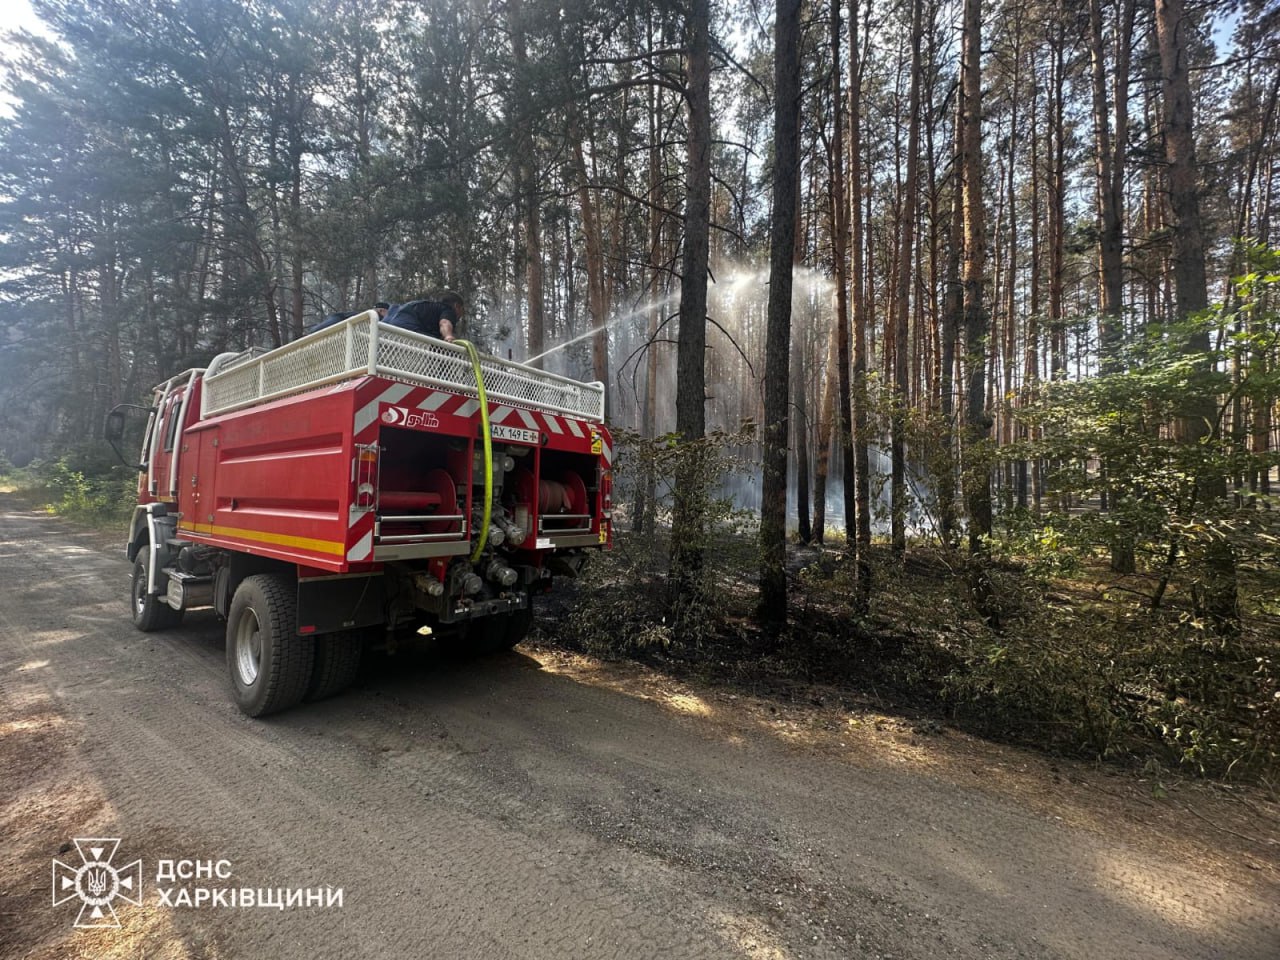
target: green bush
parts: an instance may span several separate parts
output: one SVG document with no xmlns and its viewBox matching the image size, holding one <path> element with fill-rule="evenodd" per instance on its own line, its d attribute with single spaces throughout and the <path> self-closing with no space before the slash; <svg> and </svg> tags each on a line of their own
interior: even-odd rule
<svg viewBox="0 0 1280 960">
<path fill-rule="evenodd" d="M 1039 460 L 1046 483 L 1042 514 L 1007 509 L 1000 517 L 990 548 L 993 559 L 1019 575 L 1002 578 L 998 592 L 1019 610 L 1004 632 L 971 635 L 962 646 L 963 666 L 948 677 L 947 692 L 955 709 L 982 723 L 1016 728 L 1020 722 L 1101 757 L 1156 748 L 1163 758 L 1215 776 L 1258 775 L 1274 770 L 1280 748 L 1280 701 L 1275 664 L 1280 651 L 1275 618 L 1280 606 L 1280 498 L 1262 496 L 1242 482 L 1274 468 L 1277 453 L 1250 451 L 1244 437 L 1223 427 L 1236 398 L 1258 407 L 1273 404 L 1279 391 L 1280 321 L 1272 306 L 1280 281 L 1280 256 L 1256 248 L 1248 252 L 1258 269 L 1241 279 L 1232 303 L 1175 325 L 1149 328 L 1128 345 L 1114 372 L 1080 381 L 1043 384 L 1031 404 L 1014 412 L 1034 439 L 1000 449 L 1004 462 Z M 1217 411 L 1188 435 L 1180 427 L 1192 411 Z M 1133 565 L 1117 564 L 1121 578 L 1099 568 L 1100 561 L 1126 553 Z M 1055 589 L 1077 594 L 1063 603 L 1052 600 Z M 1207 340 L 1213 349 L 1192 352 L 1188 345 Z"/>
<path fill-rule="evenodd" d="M 626 432 L 618 434 L 614 466 L 614 550 L 593 558 L 579 581 L 580 597 L 573 616 L 559 625 L 558 638 L 599 655 L 632 655 L 695 649 L 723 630 L 727 619 L 749 602 L 753 584 L 746 586 L 742 577 L 753 575 L 758 566 L 754 515 L 738 509 L 723 484 L 741 465 L 736 451 L 754 440 L 750 432 L 712 435 L 694 442 L 683 442 L 671 435 L 651 440 Z M 691 520 L 689 539 L 673 550 L 672 525 L 679 495 Z"/>
<path fill-rule="evenodd" d="M 106 464 L 99 457 L 70 452 L 53 461 L 33 461 L 27 472 L 43 490 L 49 506 L 56 513 L 93 525 L 108 526 L 125 523 L 136 501 L 136 471 L 117 465 Z"/>
<path fill-rule="evenodd" d="M 972 625 L 948 633 L 960 661 L 945 677 L 941 692 L 957 720 L 986 732 L 1102 758 L 1145 758 L 1155 754 L 1163 762 L 1206 776 L 1254 778 L 1273 776 L 1280 761 L 1280 642 L 1263 626 L 1248 626 L 1238 635 L 1227 639 L 1210 631 L 1189 612 L 1170 609 L 1151 610 L 1139 595 L 1104 590 L 1101 595 L 1082 595 L 1096 586 L 1033 573 L 1029 566 L 1013 574 L 1007 569 L 995 573 L 996 591 L 1006 611 L 1005 630 L 998 632 Z"/>
</svg>

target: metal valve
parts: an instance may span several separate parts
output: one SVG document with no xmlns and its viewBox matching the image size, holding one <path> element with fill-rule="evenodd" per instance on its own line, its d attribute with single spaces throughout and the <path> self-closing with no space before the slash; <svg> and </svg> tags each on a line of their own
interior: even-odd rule
<svg viewBox="0 0 1280 960">
<path fill-rule="evenodd" d="M 491 561 L 486 570 L 486 578 L 504 587 L 512 586 L 518 578 L 518 572 L 495 559 Z"/>
</svg>

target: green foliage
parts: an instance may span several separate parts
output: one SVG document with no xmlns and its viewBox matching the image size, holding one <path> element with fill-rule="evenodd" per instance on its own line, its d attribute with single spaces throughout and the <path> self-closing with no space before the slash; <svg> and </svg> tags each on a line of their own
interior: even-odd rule
<svg viewBox="0 0 1280 960">
<path fill-rule="evenodd" d="M 1280 618 L 1250 622 L 1231 640 L 1210 634 L 1188 611 L 1174 607 L 1152 611 L 1147 600 L 1095 560 L 1075 554 L 1051 528 L 1039 530 L 1028 516 L 1018 526 L 1022 539 L 995 541 L 1000 550 L 983 563 L 999 606 L 1001 629 L 993 629 L 975 611 L 966 590 L 974 559 L 953 549 L 916 547 L 901 564 L 878 546 L 871 559 L 876 586 L 867 612 L 853 612 L 853 564 L 842 564 L 826 574 L 815 569 L 799 578 L 796 604 L 802 650 L 789 653 L 799 675 L 826 683 L 841 682 L 910 704 L 923 702 L 945 710 L 957 725 L 985 735 L 1084 757 L 1140 763 L 1152 759 L 1197 775 L 1245 779 L 1273 778 L 1280 766 Z M 1247 596 L 1280 593 L 1280 572 L 1245 573 L 1241 587 Z"/>
<path fill-rule="evenodd" d="M 1054 592 L 1051 583 L 1023 575 L 1017 583 L 1001 578 L 1002 595 L 1020 594 L 1018 623 L 1002 634 L 977 632 L 967 635 L 959 651 L 963 663 L 946 678 L 945 693 L 956 715 L 980 729 L 1070 748 L 1098 758 L 1144 757 L 1155 751 L 1162 761 L 1189 768 L 1199 775 L 1248 778 L 1272 775 L 1280 761 L 1280 691 L 1275 640 L 1262 629 L 1248 629 L 1229 643 L 1209 635 L 1193 617 L 1172 611 L 1155 614 L 1114 595 L 1099 602 Z"/>
<path fill-rule="evenodd" d="M 969 638 L 959 651 L 962 665 L 945 679 L 944 691 L 957 717 L 986 731 L 1079 750 L 1098 757 L 1116 756 L 1123 723 L 1110 708 L 1121 680 L 1115 660 L 1121 634 L 1111 625 L 1088 628 L 1059 605 L 1050 605 L 1051 616 L 1036 618 L 1002 634 L 981 634 Z"/>
<path fill-rule="evenodd" d="M 1255 481 L 1278 463 L 1277 453 L 1250 450 L 1242 427 L 1225 428 L 1244 402 L 1258 409 L 1276 403 L 1278 254 L 1255 247 L 1246 251 L 1254 269 L 1238 281 L 1232 302 L 1178 324 L 1148 327 L 1115 358 L 1113 371 L 1084 381 L 1044 384 L 1033 404 L 1016 412 L 1032 437 L 998 452 L 1005 463 L 1039 459 L 1046 478 L 1042 513 L 1006 509 L 991 545 L 995 587 L 1008 614 L 1004 631 L 968 631 L 960 641 L 961 666 L 948 676 L 945 691 L 954 711 L 985 727 L 1041 731 L 1045 737 L 1103 758 L 1157 749 L 1162 759 L 1214 776 L 1256 776 L 1272 773 L 1280 756 L 1279 621 L 1280 499 L 1260 493 Z M 1239 617 L 1228 631 L 1204 612 L 1203 595 L 1218 588 L 1224 555 L 1239 586 Z M 1119 578 L 1101 565 L 1116 550 L 1131 550 L 1137 571 Z"/>
<path fill-rule="evenodd" d="M 1081 534 L 1081 528 L 1087 526 L 1082 517 L 1079 523 L 1068 518 L 1066 523 L 1060 522 L 1061 518 L 1049 520 L 1038 518 L 1028 510 L 1011 510 L 1002 516 L 1001 535 L 991 542 L 991 556 L 993 561 L 1022 564 L 1031 576 L 1042 578 L 1073 575 L 1080 571 L 1088 552 L 1087 545 L 1097 542 L 1099 535 L 1094 533 Z"/>
<path fill-rule="evenodd" d="M 51 511 L 97 527 L 123 529 L 136 502 L 137 472 L 124 467 L 107 464 L 92 453 L 79 452 L 67 454 L 53 461 L 33 461 L 24 472 L 26 487 L 46 501 Z"/>
<path fill-rule="evenodd" d="M 1041 521 L 1054 535 L 1055 548 L 1088 559 L 1097 548 L 1133 551 L 1140 567 L 1161 578 L 1153 603 L 1172 577 L 1183 576 L 1194 590 L 1210 590 L 1226 550 L 1237 567 L 1280 562 L 1280 503 L 1251 488 L 1247 479 L 1263 475 L 1280 461 L 1278 453 L 1250 451 L 1242 435 L 1223 429 L 1234 400 L 1247 397 L 1256 407 L 1276 402 L 1277 317 L 1271 304 L 1280 273 L 1256 271 L 1241 279 L 1234 307 L 1213 310 L 1182 323 L 1149 328 L 1118 357 L 1118 371 L 1085 380 L 1045 384 L 1032 405 L 1016 412 L 1035 438 L 1001 448 L 1004 463 L 1037 459 L 1044 465 L 1048 511 Z M 1045 555 L 1035 544 L 1034 521 L 1015 513 L 1006 515 L 1000 535 L 1007 541 L 1006 551 Z M 1228 491 L 1223 478 L 1236 478 L 1235 489 Z M 1276 255 L 1254 253 L 1269 263 Z"/>
<path fill-rule="evenodd" d="M 716 434 L 688 443 L 672 435 L 650 440 L 630 432 L 615 434 L 615 531 L 634 524 L 635 533 L 616 535 L 612 552 L 594 557 L 579 583 L 584 595 L 573 617 L 561 624 L 561 638 L 595 653 L 633 655 L 680 649 L 696 649 L 724 628 L 726 618 L 746 602 L 750 587 L 741 581 L 743 571 L 756 569 L 755 516 L 738 509 L 725 483 L 741 465 L 740 448 L 754 439 L 750 433 Z M 692 535 L 682 551 L 673 551 L 670 530 L 677 494 L 683 497 L 692 518 Z"/>
</svg>

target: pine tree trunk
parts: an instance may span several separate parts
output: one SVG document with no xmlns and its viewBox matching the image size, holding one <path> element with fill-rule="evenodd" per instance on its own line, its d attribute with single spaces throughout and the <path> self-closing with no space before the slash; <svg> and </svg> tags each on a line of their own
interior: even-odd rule
<svg viewBox="0 0 1280 960">
<path fill-rule="evenodd" d="M 809 362 L 807 344 L 809 338 L 807 334 L 802 337 L 795 352 L 791 376 L 793 397 L 793 428 L 796 486 L 797 522 L 799 541 L 805 544 L 813 543 L 813 530 L 810 512 L 810 424 L 808 416 L 807 389 Z"/>
<path fill-rule="evenodd" d="M 836 402 L 838 374 L 836 367 L 838 352 L 837 338 L 839 329 L 833 323 L 829 339 L 816 443 L 815 472 L 813 491 L 813 522 L 815 543 L 824 543 L 826 524 L 826 505 L 831 443 Z"/>
<path fill-rule="evenodd" d="M 578 190 L 585 242 L 588 288 L 588 303 L 595 332 L 592 338 L 593 375 L 598 382 L 608 385 L 608 342 L 606 325 L 607 299 L 603 245 L 597 206 L 590 187 L 581 138 L 574 134 L 574 161 L 578 178 Z"/>
<path fill-rule="evenodd" d="M 526 349 L 528 358 L 537 358 L 545 351 L 545 308 L 541 213 L 530 114 L 532 100 L 524 23 L 523 0 L 511 0 L 508 11 L 514 65 L 513 90 L 516 101 L 516 166 L 517 202 L 523 222 L 524 254 L 527 294 Z M 533 365 L 541 367 L 541 359 L 533 359 Z"/>
<path fill-rule="evenodd" d="M 795 464 L 797 519 L 797 530 L 800 543 L 809 544 L 813 542 L 813 531 L 810 513 L 810 450 L 812 427 L 808 414 L 808 394 L 810 363 L 814 340 L 813 329 L 816 314 L 806 298 L 807 309 L 801 320 L 801 333 L 794 348 L 791 376 L 792 400 L 792 442 Z M 806 250 L 806 236 L 802 221 L 803 206 L 800 202 L 800 179 L 797 174 L 795 194 L 795 223 L 793 257 L 793 268 L 798 270 L 803 268 Z"/>
<path fill-rule="evenodd" d="M 911 53 L 911 76 L 908 99 L 909 125 L 907 152 L 907 167 L 900 213 L 900 244 L 897 260 L 896 294 L 895 298 L 893 379 L 894 389 L 891 429 L 891 543 L 893 553 L 900 558 L 905 552 L 907 501 L 905 439 L 908 398 L 908 325 L 913 270 L 914 236 L 918 183 L 920 107 L 920 81 L 922 25 L 922 0 L 912 0 Z"/>
<path fill-rule="evenodd" d="M 850 0 L 848 37 L 850 70 L 848 100 L 850 168 L 848 193 L 851 222 L 851 285 L 853 314 L 852 385 L 847 374 L 841 376 L 841 402 L 843 410 L 852 412 L 849 446 L 845 448 L 846 485 L 854 484 L 854 496 L 845 495 L 846 513 L 852 506 L 855 516 L 853 531 L 857 578 L 857 599 L 859 607 L 866 607 L 871 591 L 871 513 L 866 374 L 868 363 L 867 332 L 871 319 L 864 275 L 863 255 L 866 238 L 862 203 L 863 175 L 861 134 L 862 86 L 861 50 L 859 37 L 858 0 Z M 849 370 L 848 334 L 844 333 L 843 370 Z M 866 3 L 866 14 L 870 18 L 872 4 Z"/>
<path fill-rule="evenodd" d="M 969 526 L 968 534 L 970 553 L 980 556 L 986 552 L 985 540 L 992 532 L 992 507 L 988 469 L 981 466 L 982 448 L 989 436 L 991 423 L 985 407 L 985 387 L 988 316 L 984 301 L 984 282 L 986 239 L 982 184 L 981 106 L 981 0 L 964 0 L 962 65 L 963 139 L 962 148 L 964 239 L 962 275 L 967 377 L 966 438 L 966 498 Z"/>
<path fill-rule="evenodd" d="M 1063 289 L 1065 265 L 1065 106 L 1065 73 L 1062 28 L 1058 25 L 1051 40 L 1051 81 L 1049 93 L 1050 125 L 1049 129 L 1050 145 L 1048 188 L 1049 267 L 1048 320 L 1050 339 L 1051 379 L 1064 379 L 1067 373 L 1066 336 L 1063 303 Z"/>
<path fill-rule="evenodd" d="M 963 94 L 957 96 L 953 145 L 953 178 L 951 219 L 949 228 L 944 297 L 943 303 L 940 402 L 946 429 L 945 447 L 940 475 L 937 479 L 940 533 L 945 544 L 953 546 L 956 526 L 955 438 L 958 431 L 955 408 L 956 396 L 956 346 L 963 319 L 964 289 L 960 272 L 963 247 L 964 215 L 963 123 L 964 119 Z"/>
<path fill-rule="evenodd" d="M 789 381 L 789 356 L 799 163 L 800 68 L 799 56 L 800 0 L 777 0 L 775 27 L 775 79 L 774 154 L 770 248 L 770 270 L 764 380 L 763 474 L 760 531 L 761 566 L 759 616 L 765 622 L 785 622 L 787 609 L 786 556 L 787 457 Z"/>
<path fill-rule="evenodd" d="M 688 112 L 688 155 L 681 276 L 677 367 L 676 430 L 685 444 L 705 437 L 705 357 L 711 178 L 710 171 L 711 142 L 709 34 L 710 0 L 691 0 L 688 17 L 687 90 Z M 692 600 L 702 563 L 704 527 L 700 510 L 701 495 L 695 470 L 683 469 L 676 478 L 672 531 L 672 573 L 676 591 L 677 618 L 681 607 Z"/>
<path fill-rule="evenodd" d="M 1123 340 L 1122 319 L 1123 274 L 1122 269 L 1123 179 L 1127 113 L 1128 36 L 1117 37 L 1115 128 L 1114 139 L 1111 130 L 1111 111 L 1107 87 L 1107 70 L 1101 0 L 1089 0 L 1089 34 L 1095 141 L 1095 161 L 1099 235 L 1099 288 L 1100 344 L 1099 370 L 1104 375 L 1120 372 L 1119 351 Z M 1111 570 L 1123 574 L 1133 573 L 1136 566 L 1132 537 L 1121 531 L 1111 546 Z M 1106 509 L 1113 510 L 1117 507 L 1115 491 L 1107 487 Z M 1128 13 L 1127 28 L 1131 32 L 1135 0 L 1126 0 Z"/>
<path fill-rule="evenodd" d="M 649 101 L 648 200 L 650 205 L 648 213 L 649 266 L 648 285 L 649 298 L 645 389 L 643 413 L 642 435 L 651 440 L 657 436 L 657 381 L 658 373 L 657 340 L 660 322 L 659 309 L 662 278 L 662 194 L 660 146 L 658 142 L 659 116 L 662 100 L 660 88 L 651 86 L 648 93 Z M 650 536 L 654 529 L 656 514 L 656 476 L 652 462 L 646 459 L 642 467 L 643 473 L 637 481 L 636 530 Z M 649 43 L 652 50 L 652 24 L 650 24 Z"/>
<path fill-rule="evenodd" d="M 1204 235 L 1199 206 L 1192 103 L 1188 66 L 1190 25 L 1181 0 L 1155 0 L 1156 25 L 1160 54 L 1165 107 L 1164 128 L 1170 207 L 1174 220 L 1172 263 L 1176 318 L 1185 319 L 1208 307 Z M 1233 633 L 1239 630 L 1235 557 L 1229 541 L 1214 537 L 1205 547 L 1205 574 L 1196 592 L 1198 611 L 1220 632 Z M 1189 444 L 1199 444 L 1207 438 L 1215 418 L 1215 399 L 1207 394 L 1192 397 L 1179 426 L 1180 439 Z M 1201 502 L 1211 506 L 1227 499 L 1226 477 L 1209 468 L 1196 477 Z M 1192 353 L 1205 353 L 1210 347 L 1207 328 L 1190 336 L 1186 348 Z"/>
</svg>

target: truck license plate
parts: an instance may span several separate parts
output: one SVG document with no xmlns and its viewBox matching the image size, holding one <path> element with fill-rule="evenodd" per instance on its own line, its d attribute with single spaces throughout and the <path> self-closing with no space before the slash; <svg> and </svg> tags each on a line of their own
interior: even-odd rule
<svg viewBox="0 0 1280 960">
<path fill-rule="evenodd" d="M 538 445 L 540 441 L 539 432 L 517 427 L 492 424 L 491 429 L 491 437 L 496 440 L 534 445 Z"/>
</svg>

